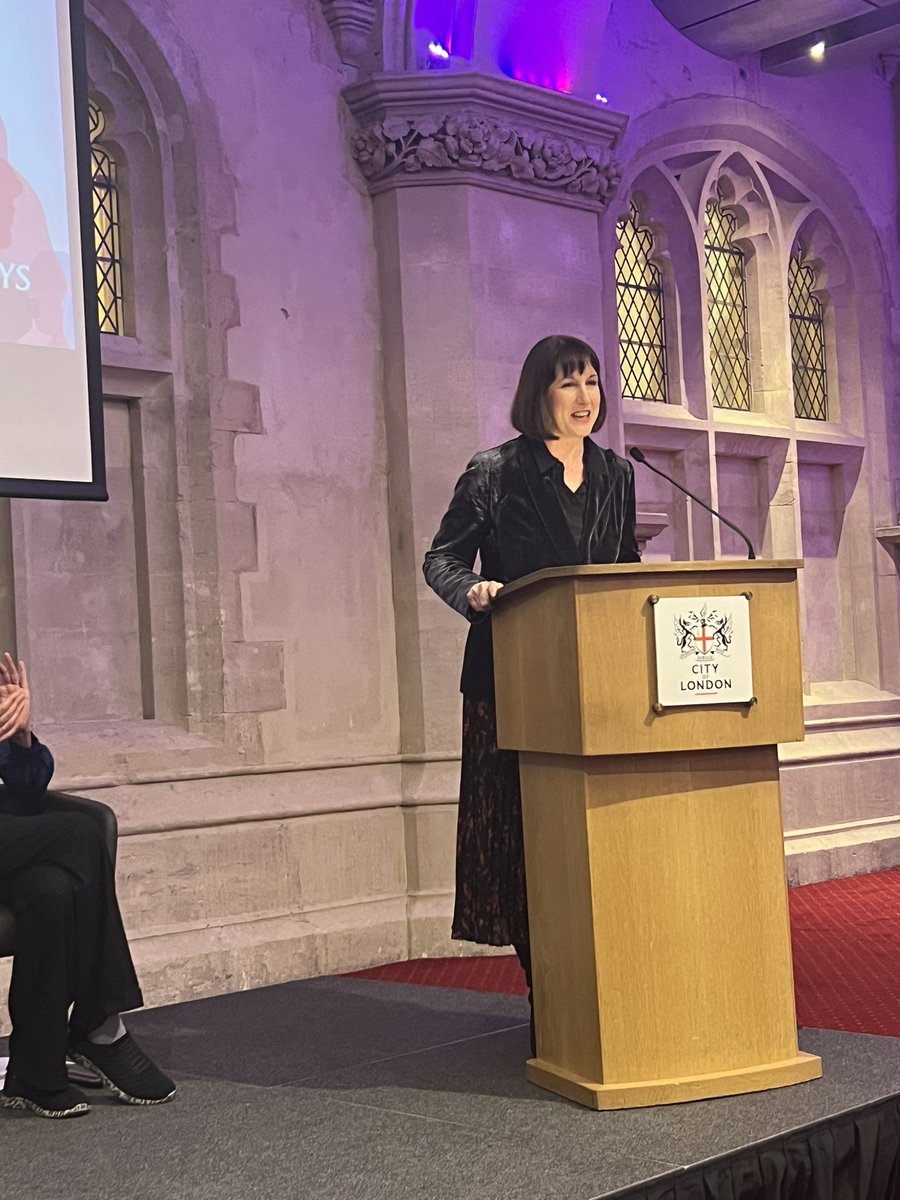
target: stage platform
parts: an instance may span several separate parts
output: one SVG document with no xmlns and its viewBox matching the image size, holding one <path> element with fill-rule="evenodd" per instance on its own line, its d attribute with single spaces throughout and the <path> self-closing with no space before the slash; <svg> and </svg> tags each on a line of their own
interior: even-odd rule
<svg viewBox="0 0 900 1200">
<path fill-rule="evenodd" d="M 814 1030 L 801 1033 L 801 1048 L 823 1056 L 824 1079 L 771 1092 L 652 1109 L 596 1113 L 530 1086 L 522 1068 L 528 1052 L 527 1002 L 523 998 L 332 976 L 136 1013 L 128 1023 L 141 1042 L 180 1082 L 177 1101 L 158 1108 L 129 1108 L 98 1092 L 90 1116 L 59 1123 L 0 1109 L 2 1195 L 23 1200 L 348 1200 L 588 1200 L 599 1197 L 786 1197 L 897 1200 L 900 1187 L 900 1039 Z M 801 1191 L 791 1182 L 798 1174 L 812 1173 Z M 829 1191 L 828 1172 L 841 1183 Z"/>
</svg>

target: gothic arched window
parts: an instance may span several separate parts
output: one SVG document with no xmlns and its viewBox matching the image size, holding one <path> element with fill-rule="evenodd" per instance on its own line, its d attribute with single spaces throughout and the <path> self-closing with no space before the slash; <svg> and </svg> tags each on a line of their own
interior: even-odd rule
<svg viewBox="0 0 900 1200">
<path fill-rule="evenodd" d="M 639 214 L 633 204 L 629 215 L 617 224 L 618 245 L 615 257 L 616 294 L 618 318 L 621 391 L 624 398 L 663 402 L 667 401 L 667 379 L 663 285 L 661 270 L 651 259 L 654 247 L 652 230 L 639 225 Z"/>
<path fill-rule="evenodd" d="M 92 167 L 94 227 L 97 268 L 98 316 L 101 333 L 120 334 L 124 333 L 124 308 L 122 278 L 120 209 L 117 164 L 115 158 L 101 142 L 106 126 L 106 120 L 102 110 L 92 101 L 89 108 Z"/>
<path fill-rule="evenodd" d="M 827 421 L 828 410 L 827 379 L 823 304 L 814 294 L 816 283 L 815 271 L 804 259 L 803 248 L 798 243 L 789 260 L 788 284 L 792 371 L 795 417 Z"/>
<path fill-rule="evenodd" d="M 737 220 L 732 214 L 722 209 L 720 198 L 709 201 L 706 210 L 705 267 L 708 307 L 713 405 L 723 408 L 748 411 L 751 407 L 745 261 L 743 251 L 732 243 Z"/>
</svg>

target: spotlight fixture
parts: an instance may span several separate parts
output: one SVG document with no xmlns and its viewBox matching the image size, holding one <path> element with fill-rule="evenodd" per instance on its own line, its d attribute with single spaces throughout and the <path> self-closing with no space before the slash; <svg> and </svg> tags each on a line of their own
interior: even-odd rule
<svg viewBox="0 0 900 1200">
<path fill-rule="evenodd" d="M 595 96 L 596 101 L 602 104 L 608 104 L 608 97 L 598 91 Z"/>
<path fill-rule="evenodd" d="M 826 43 L 821 34 L 817 34 L 814 42 L 810 46 L 808 51 L 809 57 L 818 62 L 824 60 L 826 49 Z"/>
<path fill-rule="evenodd" d="M 428 46 L 428 51 L 433 58 L 444 61 L 450 60 L 450 52 L 440 43 L 436 41 L 432 41 Z"/>
</svg>

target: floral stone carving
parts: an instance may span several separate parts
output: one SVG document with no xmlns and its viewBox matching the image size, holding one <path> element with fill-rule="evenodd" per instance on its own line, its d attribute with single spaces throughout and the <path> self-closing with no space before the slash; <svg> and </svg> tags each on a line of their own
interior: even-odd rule
<svg viewBox="0 0 900 1200">
<path fill-rule="evenodd" d="M 367 180 L 375 183 L 401 171 L 406 174 L 446 170 L 478 171 L 597 200 L 602 207 L 612 198 L 622 174 L 620 165 L 611 159 L 607 150 L 572 139 L 528 129 L 515 129 L 507 122 L 468 109 L 449 115 L 427 114 L 413 119 L 394 115 L 366 127 L 351 139 L 352 152 Z"/>
</svg>

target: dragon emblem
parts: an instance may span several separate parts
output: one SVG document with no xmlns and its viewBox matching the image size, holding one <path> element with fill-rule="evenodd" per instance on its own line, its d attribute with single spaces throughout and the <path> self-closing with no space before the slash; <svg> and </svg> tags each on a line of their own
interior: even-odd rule
<svg viewBox="0 0 900 1200">
<path fill-rule="evenodd" d="M 694 610 L 676 616 L 674 622 L 675 641 L 682 659 L 692 655 L 706 657 L 713 655 L 729 657 L 733 638 L 733 621 L 731 616 L 719 613 L 715 608 L 709 610 L 705 604 L 698 613 Z"/>
</svg>

